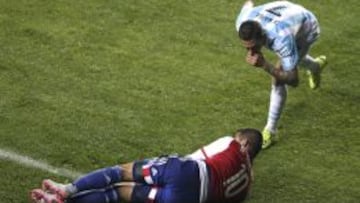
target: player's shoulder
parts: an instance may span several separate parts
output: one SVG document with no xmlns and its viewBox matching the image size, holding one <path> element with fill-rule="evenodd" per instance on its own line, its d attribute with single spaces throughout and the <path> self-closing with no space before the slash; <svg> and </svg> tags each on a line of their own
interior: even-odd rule
<svg viewBox="0 0 360 203">
<path fill-rule="evenodd" d="M 223 144 L 227 145 L 233 141 L 234 139 L 234 137 L 230 135 L 226 135 L 224 136 L 223 136 L 219 138 L 214 142 L 217 142 L 219 144 L 223 143 Z"/>
<path fill-rule="evenodd" d="M 211 157 L 222 152 L 227 150 L 231 144 L 235 139 L 231 136 L 224 136 L 215 140 L 211 143 L 203 147 L 203 152 L 206 153 L 207 157 Z"/>
</svg>

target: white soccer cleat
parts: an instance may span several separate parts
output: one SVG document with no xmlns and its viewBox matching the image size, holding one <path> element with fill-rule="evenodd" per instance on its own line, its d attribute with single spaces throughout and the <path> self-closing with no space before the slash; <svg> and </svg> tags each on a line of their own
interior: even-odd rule
<svg viewBox="0 0 360 203">
<path fill-rule="evenodd" d="M 31 191 L 30 196 L 31 200 L 35 203 L 64 203 L 64 201 L 55 194 L 51 194 L 46 192 L 41 189 L 35 189 Z"/>
<path fill-rule="evenodd" d="M 64 184 L 58 183 L 49 179 L 44 179 L 42 183 L 42 189 L 47 192 L 53 194 L 54 194 L 60 198 L 61 199 L 66 199 L 68 196 L 68 194 L 66 190 L 66 186 Z"/>
</svg>

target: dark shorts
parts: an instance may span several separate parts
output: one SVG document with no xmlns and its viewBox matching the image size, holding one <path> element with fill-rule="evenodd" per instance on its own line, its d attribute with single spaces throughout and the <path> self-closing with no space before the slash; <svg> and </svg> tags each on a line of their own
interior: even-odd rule
<svg viewBox="0 0 360 203">
<path fill-rule="evenodd" d="M 174 155 L 170 156 L 164 156 L 135 162 L 133 171 L 135 182 L 139 183 L 134 189 L 133 196 L 138 196 L 133 198 L 134 202 L 144 202 L 167 203 L 198 203 L 200 194 L 200 182 L 198 165 L 196 161 Z"/>
</svg>

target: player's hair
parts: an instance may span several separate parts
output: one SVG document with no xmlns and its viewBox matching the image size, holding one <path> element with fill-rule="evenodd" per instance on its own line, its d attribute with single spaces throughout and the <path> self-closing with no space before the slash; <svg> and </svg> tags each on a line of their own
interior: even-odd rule
<svg viewBox="0 0 360 203">
<path fill-rule="evenodd" d="M 241 25 L 239 29 L 238 36 L 239 34 L 240 39 L 247 41 L 252 40 L 260 40 L 263 38 L 264 34 L 264 33 L 259 23 L 255 21 L 251 20 L 247 20 L 249 21 L 244 21 Z"/>
<path fill-rule="evenodd" d="M 256 129 L 250 128 L 242 128 L 244 129 L 239 129 L 234 133 L 241 137 L 243 137 L 247 139 L 250 145 L 249 149 L 249 153 L 251 160 L 253 160 L 261 149 L 262 147 L 262 143 L 263 141 L 261 132 Z"/>
</svg>

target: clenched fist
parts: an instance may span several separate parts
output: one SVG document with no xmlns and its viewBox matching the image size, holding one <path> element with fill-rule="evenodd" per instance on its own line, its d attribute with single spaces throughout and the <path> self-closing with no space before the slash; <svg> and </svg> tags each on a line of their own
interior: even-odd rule
<svg viewBox="0 0 360 203">
<path fill-rule="evenodd" d="M 260 52 L 255 51 L 250 49 L 251 50 L 248 50 L 246 58 L 246 62 L 256 67 L 263 67 L 265 63 L 265 59 L 262 53 L 262 52 L 258 51 Z"/>
</svg>

